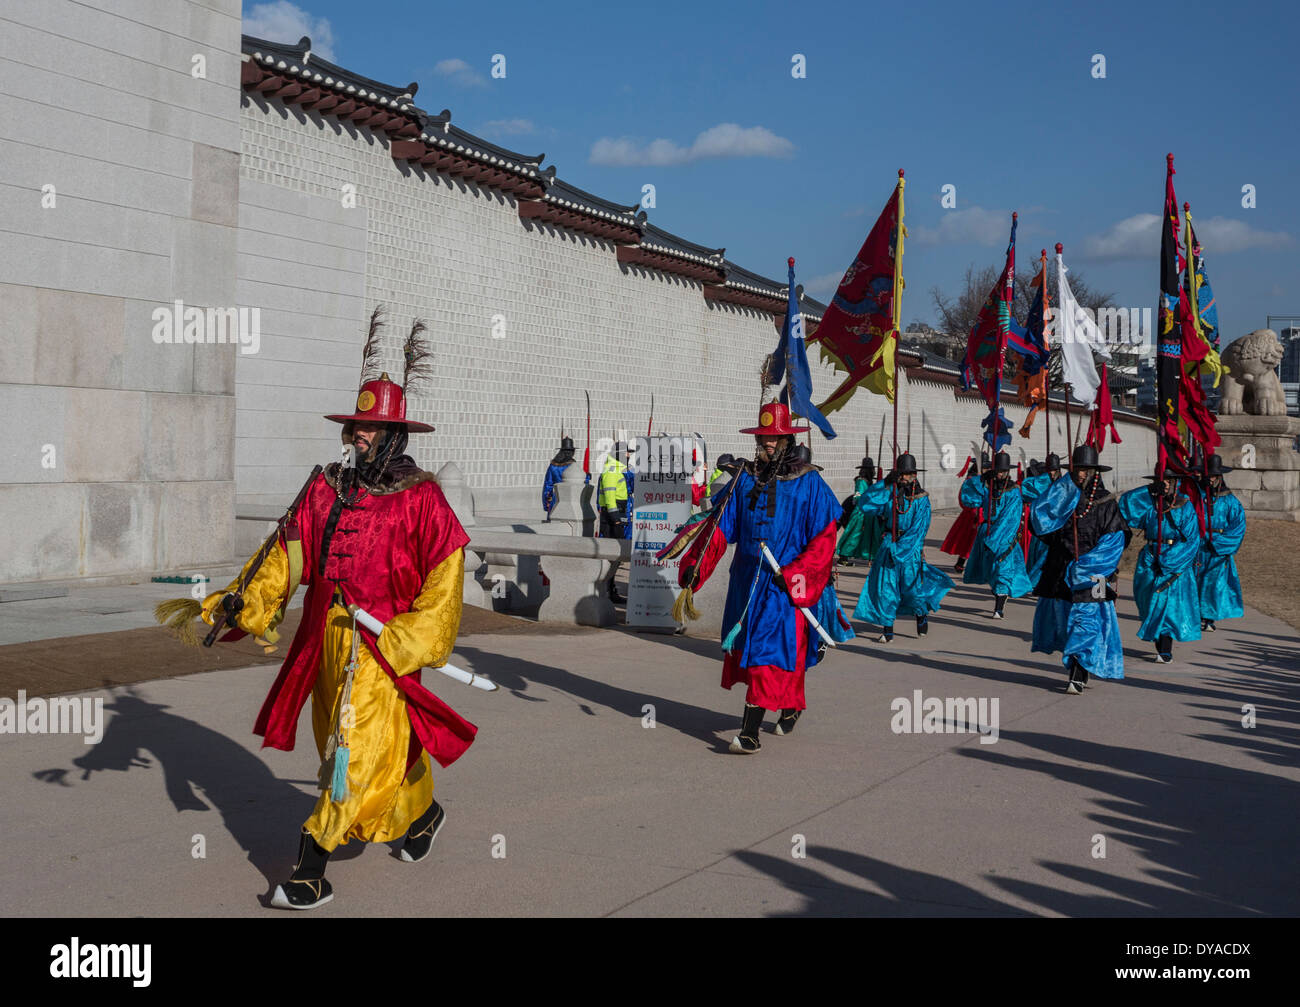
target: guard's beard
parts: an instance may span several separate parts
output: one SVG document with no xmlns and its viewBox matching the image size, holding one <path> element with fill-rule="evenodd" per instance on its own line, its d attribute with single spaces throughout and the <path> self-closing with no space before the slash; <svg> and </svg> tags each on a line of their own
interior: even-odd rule
<svg viewBox="0 0 1300 1007">
<path fill-rule="evenodd" d="M 355 498 L 357 489 L 364 488 L 371 489 L 382 486 L 390 476 L 390 470 L 395 460 L 404 455 L 409 439 L 407 428 L 403 425 L 387 427 L 378 433 L 369 450 L 363 455 L 356 455 L 354 467 L 343 471 L 340 475 L 340 488 L 350 498 Z"/>
</svg>

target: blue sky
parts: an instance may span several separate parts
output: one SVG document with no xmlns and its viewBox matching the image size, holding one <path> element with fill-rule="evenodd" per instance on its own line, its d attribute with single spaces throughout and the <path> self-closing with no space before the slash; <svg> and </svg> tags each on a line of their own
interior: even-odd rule
<svg viewBox="0 0 1300 1007">
<path fill-rule="evenodd" d="M 825 301 L 888 197 L 901 166 L 907 173 L 904 320 L 935 321 L 931 287 L 955 293 L 968 265 L 1001 265 L 1012 210 L 1019 210 L 1018 260 L 1021 271 L 1035 269 L 1039 250 L 1063 241 L 1067 265 L 1127 307 L 1154 307 L 1158 285 L 1158 217 L 1163 205 L 1165 153 L 1175 152 L 1177 196 L 1190 202 L 1216 294 L 1224 342 L 1265 325 L 1266 314 L 1300 313 L 1300 205 L 1295 192 L 1300 140 L 1296 127 L 1300 86 L 1294 56 L 1300 13 L 1275 3 L 1085 3 L 1064 10 L 1047 3 L 875 5 L 834 2 L 715 4 L 667 2 L 627 5 L 552 3 L 436 4 L 398 0 L 280 0 L 267 4 L 245 1 L 245 32 L 290 43 L 309 33 L 317 51 L 343 66 L 388 83 L 420 82 L 417 103 L 431 112 L 450 107 L 456 124 L 503 146 L 547 157 L 566 181 L 614 201 L 636 203 L 645 184 L 655 185 L 654 224 L 715 248 L 746 268 L 781 280 L 787 256 L 797 257 L 797 279 Z M 956 207 L 940 206 L 942 186 L 955 185 Z M 505 56 L 505 78 L 490 76 L 495 54 Z M 806 58 L 806 78 L 792 76 L 794 54 Z M 1255 208 L 1242 207 L 1244 185 L 1254 185 Z M 1094 77 L 1097 54 L 1105 58 L 1105 78 Z"/>
</svg>

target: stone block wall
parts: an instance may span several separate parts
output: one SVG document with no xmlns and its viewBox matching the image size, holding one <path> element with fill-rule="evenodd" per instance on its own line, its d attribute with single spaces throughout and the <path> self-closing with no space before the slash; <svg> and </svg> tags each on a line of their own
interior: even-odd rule
<svg viewBox="0 0 1300 1007">
<path fill-rule="evenodd" d="M 239 0 L 9 0 L 0 19 L 0 95 L 6 108 L 0 138 L 0 195 L 7 209 L 0 251 L 0 413 L 17 433 L 0 444 L 0 582 L 141 574 L 229 559 L 234 498 L 235 346 L 154 342 L 154 309 L 175 301 L 202 308 L 234 306 L 239 151 L 238 104 Z"/>
</svg>

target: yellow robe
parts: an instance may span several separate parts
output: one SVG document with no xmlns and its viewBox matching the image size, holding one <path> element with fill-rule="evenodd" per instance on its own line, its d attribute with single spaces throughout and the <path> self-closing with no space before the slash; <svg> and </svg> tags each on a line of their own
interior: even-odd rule
<svg viewBox="0 0 1300 1007">
<path fill-rule="evenodd" d="M 335 803 L 331 790 L 323 790 L 305 827 L 323 848 L 330 851 L 354 838 L 369 842 L 387 842 L 402 838 L 410 826 L 432 803 L 434 789 L 428 752 L 422 751 L 409 772 L 405 771 L 411 730 L 404 697 L 371 655 L 365 644 L 360 642 L 351 695 L 351 716 L 344 723 L 345 743 L 349 749 L 348 797 Z M 410 611 L 392 617 L 379 638 L 379 649 L 399 677 L 423 667 L 445 664 L 452 652 L 461 616 L 464 573 L 464 548 L 457 548 L 430 573 Z M 318 753 L 323 760 L 327 742 L 338 723 L 353 635 L 351 615 L 337 603 L 330 609 L 316 681 L 312 693 L 312 725 Z M 244 593 L 244 606 L 238 617 L 239 628 L 258 638 L 267 633 L 290 584 L 289 561 L 283 545 L 276 544 Z M 239 577 L 230 586 L 205 598 L 202 618 L 210 625 L 222 596 L 238 587 Z"/>
</svg>

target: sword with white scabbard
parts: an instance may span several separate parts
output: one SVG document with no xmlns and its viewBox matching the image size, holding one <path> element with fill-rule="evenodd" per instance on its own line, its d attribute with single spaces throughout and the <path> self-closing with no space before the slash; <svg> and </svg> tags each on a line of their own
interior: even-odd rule
<svg viewBox="0 0 1300 1007">
<path fill-rule="evenodd" d="M 497 691 L 499 686 L 487 678 L 473 674 L 448 663 L 431 669 L 441 673 L 462 683 L 484 691 Z M 356 620 L 378 637 L 384 629 L 384 624 L 364 610 L 354 605 L 349 605 L 348 610 Z"/>
<path fill-rule="evenodd" d="M 830 647 L 836 647 L 836 643 L 818 621 L 808 607 L 798 606 L 799 610 L 806 618 L 812 627 Z M 774 574 L 779 577 L 782 575 L 781 568 L 765 542 L 760 542 L 761 552 Z"/>
</svg>

